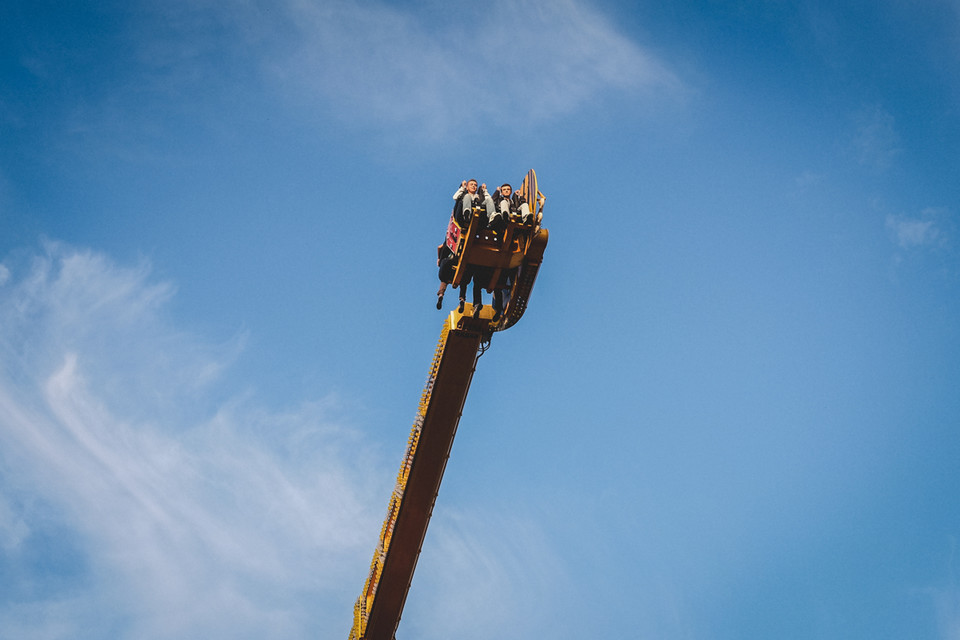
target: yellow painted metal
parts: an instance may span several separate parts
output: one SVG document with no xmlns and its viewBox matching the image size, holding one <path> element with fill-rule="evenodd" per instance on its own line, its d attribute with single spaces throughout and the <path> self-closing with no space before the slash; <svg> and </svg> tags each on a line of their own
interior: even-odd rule
<svg viewBox="0 0 960 640">
<path fill-rule="evenodd" d="M 444 323 L 388 507 L 363 591 L 354 606 L 354 619 L 349 640 L 393 640 L 423 541 L 475 367 L 481 342 L 516 323 L 523 314 L 541 262 L 548 237 L 548 231 L 536 225 L 521 225 L 511 220 L 501 234 L 495 236 L 488 231 L 476 229 L 478 219 L 475 215 L 460 239 L 460 254 L 453 285 L 459 285 L 466 265 L 492 268 L 489 290 L 496 286 L 502 270 L 515 269 L 506 308 L 495 324 L 493 306 L 487 305 L 473 318 L 473 306 L 466 303 L 464 313 L 451 312 Z M 537 201 L 533 208 L 539 214 L 545 198 L 537 190 Z"/>
<path fill-rule="evenodd" d="M 378 544 L 371 563 L 370 571 L 363 590 L 354 607 L 354 624 L 349 636 L 349 640 L 361 640 L 365 637 L 369 611 L 376 595 L 400 506 L 404 495 L 411 468 L 416 454 L 424 421 L 429 407 L 433 389 L 450 328 L 456 326 L 455 312 L 450 314 L 443 326 L 425 386 L 421 396 L 417 414 L 408 441 L 406 450 L 389 503 L 387 514 L 382 526 Z"/>
<path fill-rule="evenodd" d="M 481 342 L 490 332 L 489 321 L 452 312 L 444 323 L 395 485 L 364 589 L 354 608 L 354 623 L 349 637 L 353 640 L 391 640 L 399 620 L 452 445 L 476 363 Z"/>
</svg>

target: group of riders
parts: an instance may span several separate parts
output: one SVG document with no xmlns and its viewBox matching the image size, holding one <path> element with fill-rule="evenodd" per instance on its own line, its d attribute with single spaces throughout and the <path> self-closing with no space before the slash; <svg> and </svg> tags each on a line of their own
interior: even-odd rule
<svg viewBox="0 0 960 640">
<path fill-rule="evenodd" d="M 454 203 L 452 218 L 464 233 L 469 228 L 471 219 L 476 210 L 480 230 L 488 229 L 495 234 L 502 233 L 510 220 L 523 225 L 539 225 L 539 215 L 535 216 L 523 194 L 514 190 L 510 184 L 504 183 L 491 194 L 486 190 L 486 184 L 478 184 L 477 180 L 472 179 L 462 181 L 460 187 L 453 195 Z M 464 312 L 466 285 L 473 280 L 473 317 L 479 317 L 482 306 L 481 291 L 493 276 L 491 268 L 471 265 L 461 278 L 459 286 L 459 313 Z M 440 287 L 437 293 L 437 309 L 441 309 L 445 289 L 453 280 L 458 257 L 445 243 L 438 246 L 438 260 Z M 504 290 L 510 288 L 516 275 L 516 269 L 504 271 L 493 289 L 494 322 L 500 320 L 504 307 Z"/>
<path fill-rule="evenodd" d="M 508 219 L 512 217 L 525 224 L 531 223 L 534 219 L 525 197 L 519 192 L 514 192 L 511 185 L 506 183 L 497 188 L 492 195 L 487 192 L 486 184 L 478 184 L 475 179 L 462 181 L 460 188 L 454 194 L 454 217 L 459 225 L 465 229 L 469 224 L 469 212 L 482 203 L 483 207 L 481 221 L 488 227 L 497 233 L 505 228 Z"/>
</svg>

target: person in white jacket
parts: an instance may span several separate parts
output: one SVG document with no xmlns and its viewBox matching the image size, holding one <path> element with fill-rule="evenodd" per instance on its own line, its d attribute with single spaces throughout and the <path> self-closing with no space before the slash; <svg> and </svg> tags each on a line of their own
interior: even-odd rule
<svg viewBox="0 0 960 640">
<path fill-rule="evenodd" d="M 463 180 L 460 187 L 452 197 L 458 204 L 462 203 L 462 208 L 455 206 L 455 218 L 460 226 L 464 228 L 469 225 L 470 217 L 469 212 L 482 201 L 486 214 L 483 218 L 481 228 L 485 227 L 488 222 L 495 216 L 496 209 L 492 198 L 486 190 L 486 183 L 478 185 L 475 179 Z M 460 216 L 456 215 L 459 208 Z"/>
</svg>

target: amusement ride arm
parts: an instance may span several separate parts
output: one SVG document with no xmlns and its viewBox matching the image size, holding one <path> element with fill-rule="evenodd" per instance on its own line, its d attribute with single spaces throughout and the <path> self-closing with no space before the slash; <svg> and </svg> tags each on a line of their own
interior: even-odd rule
<svg viewBox="0 0 960 640">
<path fill-rule="evenodd" d="M 493 241 L 481 239 L 474 229 L 477 218 L 473 219 L 460 244 L 460 262 L 494 268 L 493 285 L 498 283 L 498 273 L 504 269 L 516 269 L 510 289 L 510 298 L 500 319 L 494 324 L 492 310 L 485 306 L 476 316 L 455 311 L 450 314 L 444 324 L 395 486 L 363 591 L 356 602 L 349 640 L 394 640 L 447 462 L 478 359 L 488 345 L 493 332 L 507 329 L 518 321 L 524 312 L 541 263 L 548 237 L 548 230 L 538 227 L 521 230 L 523 242 L 509 240 L 518 227 L 511 223 L 506 233 Z M 534 184 L 532 169 L 523 185 Z M 460 267 L 452 285 L 467 286 L 460 283 Z"/>
<path fill-rule="evenodd" d="M 459 421 L 484 337 L 490 338 L 488 330 L 483 330 L 484 323 L 453 311 L 445 322 L 411 433 L 364 589 L 354 608 L 354 623 L 349 640 L 392 640 L 397 628 Z"/>
</svg>

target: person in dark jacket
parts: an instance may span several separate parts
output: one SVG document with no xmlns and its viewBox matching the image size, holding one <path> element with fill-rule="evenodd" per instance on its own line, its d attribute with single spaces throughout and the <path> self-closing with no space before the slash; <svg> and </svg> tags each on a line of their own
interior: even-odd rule
<svg viewBox="0 0 960 640">
<path fill-rule="evenodd" d="M 504 183 L 496 192 L 493 197 L 497 210 L 506 218 L 515 219 L 524 224 L 529 224 L 533 222 L 533 216 L 525 197 L 519 192 L 514 192 L 510 184 Z"/>
<path fill-rule="evenodd" d="M 438 276 L 441 282 L 440 286 L 437 293 L 437 310 L 442 309 L 443 299 L 446 287 L 453 281 L 456 257 L 446 244 L 447 243 L 438 244 L 438 256 L 437 263 L 439 270 Z"/>
</svg>

